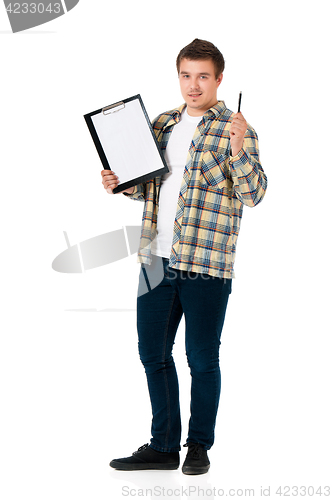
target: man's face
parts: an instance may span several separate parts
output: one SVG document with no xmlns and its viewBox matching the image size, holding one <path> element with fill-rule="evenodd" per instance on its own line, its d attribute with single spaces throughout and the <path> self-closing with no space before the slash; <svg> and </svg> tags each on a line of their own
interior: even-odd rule
<svg viewBox="0 0 332 500">
<path fill-rule="evenodd" d="M 214 65 L 212 60 L 194 60 L 182 59 L 179 70 L 179 81 L 182 95 L 187 105 L 187 111 L 190 116 L 202 116 L 206 111 L 217 103 L 217 90 L 222 80 L 223 74 L 216 78 Z"/>
</svg>

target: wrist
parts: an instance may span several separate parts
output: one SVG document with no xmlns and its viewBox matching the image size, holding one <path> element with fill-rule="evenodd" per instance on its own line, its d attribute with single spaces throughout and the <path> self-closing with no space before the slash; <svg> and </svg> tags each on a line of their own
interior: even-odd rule
<svg viewBox="0 0 332 500">
<path fill-rule="evenodd" d="M 231 148 L 230 156 L 231 155 L 233 157 L 237 155 L 238 155 L 239 151 L 240 153 L 241 148 Z"/>
<path fill-rule="evenodd" d="M 235 156 L 240 152 L 243 147 L 243 142 L 240 144 L 232 144 L 231 142 L 231 146 L 230 155 L 234 157 Z"/>
</svg>

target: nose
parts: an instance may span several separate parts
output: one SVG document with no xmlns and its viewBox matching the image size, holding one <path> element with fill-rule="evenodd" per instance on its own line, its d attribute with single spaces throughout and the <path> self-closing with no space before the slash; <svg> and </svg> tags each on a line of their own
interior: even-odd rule
<svg viewBox="0 0 332 500">
<path fill-rule="evenodd" d="M 190 84 L 190 88 L 193 89 L 198 89 L 199 87 L 199 83 L 198 79 L 194 78 L 192 78 Z"/>
</svg>

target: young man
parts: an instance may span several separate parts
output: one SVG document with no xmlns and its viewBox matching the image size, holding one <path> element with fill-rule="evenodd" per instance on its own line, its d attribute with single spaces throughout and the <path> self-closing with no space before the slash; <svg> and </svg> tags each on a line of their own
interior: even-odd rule
<svg viewBox="0 0 332 500">
<path fill-rule="evenodd" d="M 150 443 L 141 447 L 129 457 L 110 461 L 111 467 L 121 470 L 176 469 L 179 465 L 181 426 L 177 375 L 172 355 L 172 349 L 178 325 L 184 314 L 186 353 L 192 379 L 190 417 L 187 441 L 188 453 L 181 470 L 186 474 L 200 474 L 208 472 L 210 464 L 207 453 L 214 441 L 214 431 L 220 393 L 219 349 L 221 333 L 232 282 L 236 244 L 244 205 L 253 207 L 261 201 L 266 191 L 267 179 L 260 164 L 257 135 L 241 113 L 234 113 L 225 107 L 225 103 L 217 100 L 217 90 L 223 78 L 224 60 L 219 50 L 209 42 L 196 39 L 178 53 L 177 67 L 181 91 L 185 104 L 156 118 L 152 125 L 169 167 L 169 173 L 124 191 L 125 195 L 145 202 L 138 260 L 142 263 L 139 288 L 146 284 L 149 292 L 137 294 L 137 322 L 140 358 L 145 368 L 153 414 Z M 104 170 L 101 175 L 104 188 L 111 192 L 118 184 L 116 173 Z M 161 265 L 162 279 L 156 277 Z"/>
</svg>

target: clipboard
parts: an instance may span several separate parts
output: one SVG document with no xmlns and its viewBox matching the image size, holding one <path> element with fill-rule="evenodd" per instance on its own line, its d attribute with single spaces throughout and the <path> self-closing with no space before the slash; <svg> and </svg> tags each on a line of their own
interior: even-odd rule
<svg viewBox="0 0 332 500">
<path fill-rule="evenodd" d="M 156 138 L 140 95 L 139 94 L 93 112 L 84 115 L 85 120 L 104 168 L 115 171 L 119 179 L 119 185 L 112 191 L 115 193 L 152 179 L 169 171 L 168 167 Z"/>
</svg>

